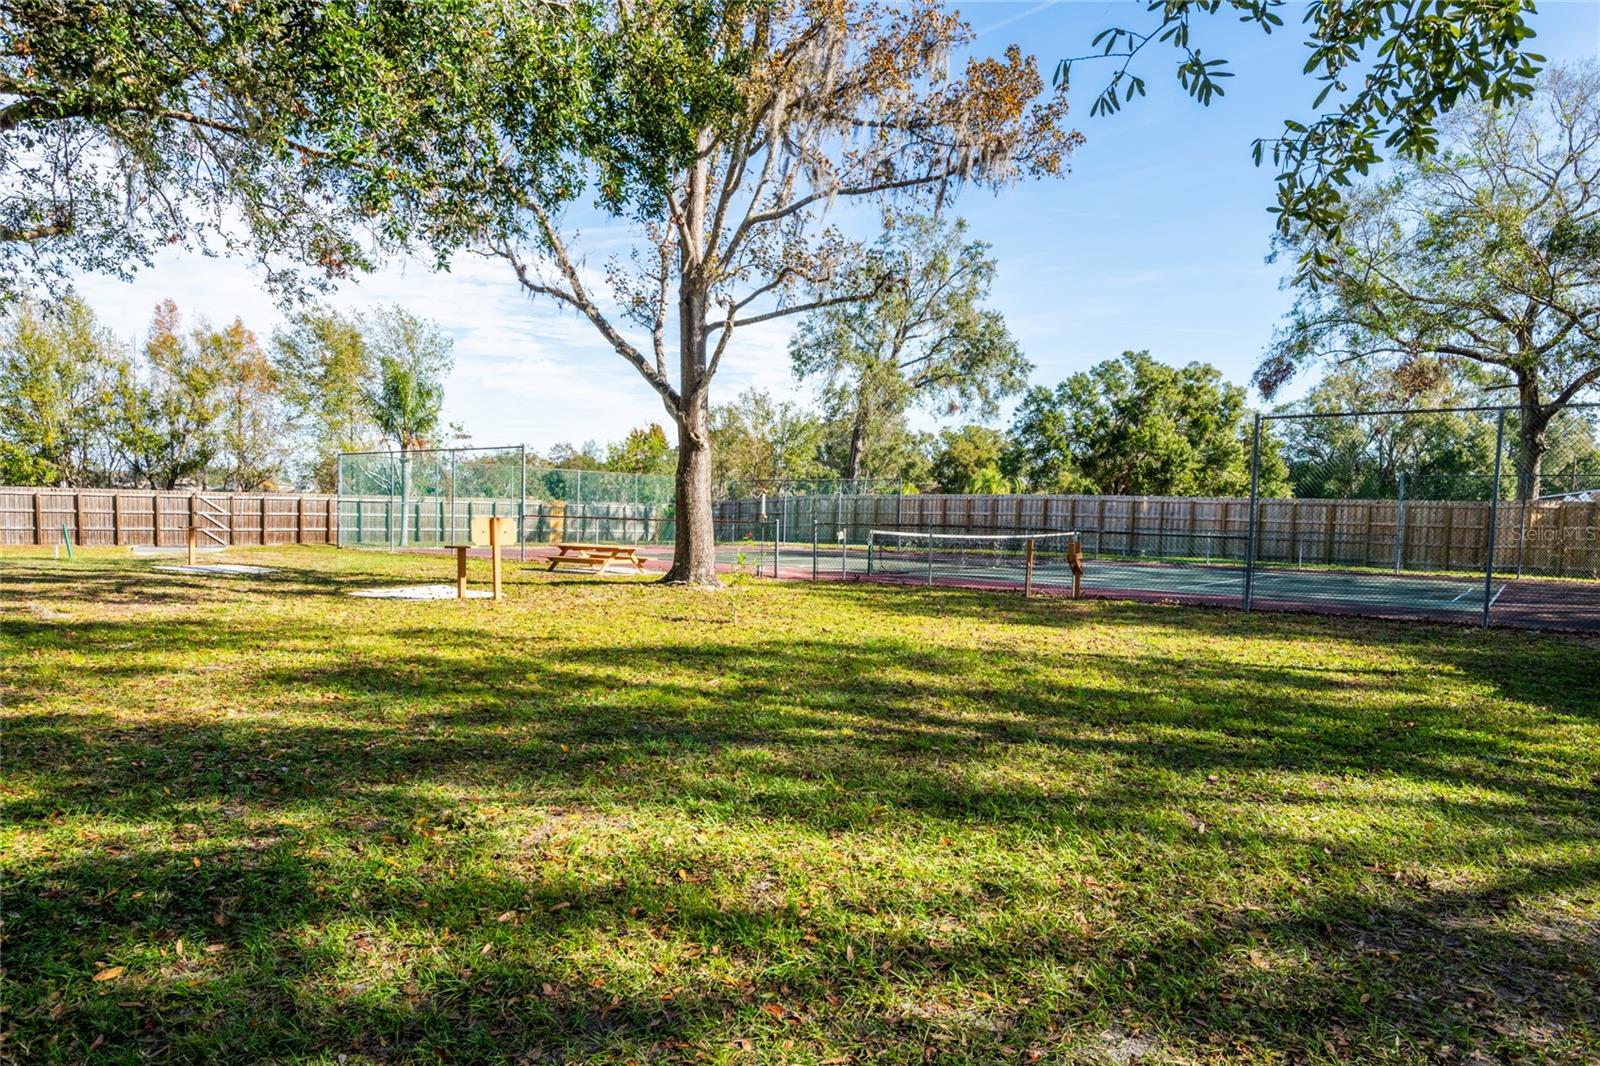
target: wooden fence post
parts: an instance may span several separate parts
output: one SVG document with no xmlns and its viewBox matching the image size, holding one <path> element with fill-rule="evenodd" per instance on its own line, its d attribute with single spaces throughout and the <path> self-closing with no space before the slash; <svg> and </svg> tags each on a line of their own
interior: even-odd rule
<svg viewBox="0 0 1600 1066">
<path fill-rule="evenodd" d="M 161 547 L 161 529 L 162 523 L 161 496 L 159 490 L 152 492 L 153 517 L 152 538 L 152 546 Z"/>
<path fill-rule="evenodd" d="M 121 513 L 121 494 L 113 493 L 112 498 L 112 521 L 113 541 L 114 545 L 119 546 L 123 544 Z"/>
<path fill-rule="evenodd" d="M 327 500 L 324 544 L 337 544 L 338 540 L 337 530 L 336 497 L 330 495 Z"/>
<path fill-rule="evenodd" d="M 84 529 L 82 493 L 74 490 L 74 538 L 78 546 L 83 546 L 84 540 Z"/>
<path fill-rule="evenodd" d="M 305 497 L 300 495 L 297 499 L 296 516 L 296 544 L 303 544 L 305 535 Z"/>
<path fill-rule="evenodd" d="M 35 546 L 43 546 L 42 500 L 40 492 L 35 491 L 32 496 L 34 540 Z"/>
<path fill-rule="evenodd" d="M 262 493 L 259 499 L 260 521 L 260 537 L 259 542 L 261 546 L 266 546 L 267 542 L 266 538 L 267 530 L 267 497 L 265 493 Z"/>
</svg>

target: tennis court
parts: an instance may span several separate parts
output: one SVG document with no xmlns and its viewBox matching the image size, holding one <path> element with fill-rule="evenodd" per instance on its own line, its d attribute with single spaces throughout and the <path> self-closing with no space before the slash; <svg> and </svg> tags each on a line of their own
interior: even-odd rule
<svg viewBox="0 0 1600 1066">
<path fill-rule="evenodd" d="M 791 580 L 852 581 L 1022 592 L 1029 578 L 1025 549 L 1013 543 L 997 551 L 994 537 L 953 538 L 930 553 L 925 542 L 898 553 L 881 551 L 882 545 L 785 542 L 744 538 L 716 545 L 717 566 L 725 573 Z M 1414 574 L 1257 564 L 1252 578 L 1251 605 L 1254 610 L 1301 611 L 1480 624 L 1486 587 L 1482 575 Z M 1081 586 L 1082 596 L 1242 608 L 1246 578 L 1243 564 L 1166 561 L 1084 554 Z M 1600 632 L 1600 581 L 1521 578 L 1500 574 L 1487 590 L 1493 624 L 1532 628 Z M 1014 539 L 1034 541 L 1033 589 L 1045 595 L 1070 595 L 1073 574 L 1063 550 L 1073 534 L 1052 533 Z M 671 563 L 671 545 L 638 545 L 651 573 L 663 573 Z M 528 562 L 543 561 L 550 554 L 544 545 L 527 545 Z"/>
<path fill-rule="evenodd" d="M 1318 567 L 1295 567 L 1258 563 L 1251 578 L 1251 606 L 1258 610 L 1283 610 L 1429 619 L 1474 624 L 1482 621 L 1486 595 L 1494 622 L 1520 626 L 1600 631 L 1600 582 L 1498 576 L 1487 589 L 1482 574 L 1414 574 Z M 935 543 L 922 534 L 904 533 L 908 550 L 890 555 L 874 544 L 819 546 L 814 557 L 810 545 L 783 546 L 776 570 L 778 577 L 852 580 L 1021 591 L 1029 577 L 1025 553 L 1014 545 L 995 551 L 993 537 L 952 538 Z M 1246 576 L 1243 564 L 1151 560 L 1089 554 L 1084 555 L 1081 594 L 1092 597 L 1239 607 L 1244 603 Z M 1031 581 L 1036 591 L 1055 595 L 1071 591 L 1072 574 L 1058 540 L 1071 534 L 1052 534 L 1012 539 L 1033 540 L 1036 549 Z M 769 573 L 771 546 L 766 544 L 762 573 Z"/>
</svg>

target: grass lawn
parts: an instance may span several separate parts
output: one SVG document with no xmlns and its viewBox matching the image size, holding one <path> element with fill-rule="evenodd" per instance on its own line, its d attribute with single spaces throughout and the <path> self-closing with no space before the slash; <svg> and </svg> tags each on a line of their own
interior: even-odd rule
<svg viewBox="0 0 1600 1066">
<path fill-rule="evenodd" d="M 228 558 L 284 568 L 270 577 L 219 579 L 160 573 L 123 552 L 0 553 L 4 1039 L 0 1056 L 20 1061 L 329 1061 L 1082 1062 L 1587 1061 L 1600 1055 L 1600 643 L 1565 637 L 929 589 L 748 581 L 716 594 L 513 569 L 504 604 L 362 600 L 343 593 L 370 584 L 449 580 L 447 560 L 305 548 L 230 552 Z"/>
</svg>

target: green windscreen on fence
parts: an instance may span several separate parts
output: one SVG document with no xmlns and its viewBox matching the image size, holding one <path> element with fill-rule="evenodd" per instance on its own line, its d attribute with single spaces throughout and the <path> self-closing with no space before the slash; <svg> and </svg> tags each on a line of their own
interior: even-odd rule
<svg viewBox="0 0 1600 1066">
<path fill-rule="evenodd" d="M 525 451 L 521 446 L 497 448 L 415 449 L 410 451 L 349 453 L 341 455 L 339 465 L 339 545 L 354 547 L 436 547 L 469 541 L 472 518 L 487 515 L 515 518 L 520 529 L 524 515 Z"/>
<path fill-rule="evenodd" d="M 339 462 L 339 545 L 388 548 L 437 547 L 468 541 L 473 516 L 491 515 L 515 518 L 518 544 L 584 541 L 624 544 L 671 544 L 674 537 L 674 479 L 670 476 L 608 471 L 547 468 L 529 462 L 523 446 L 344 453 Z"/>
</svg>

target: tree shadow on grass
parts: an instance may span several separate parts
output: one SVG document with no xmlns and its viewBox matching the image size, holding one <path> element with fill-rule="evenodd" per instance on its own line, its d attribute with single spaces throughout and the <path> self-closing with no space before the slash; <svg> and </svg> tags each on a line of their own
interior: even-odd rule
<svg viewBox="0 0 1600 1066">
<path fill-rule="evenodd" d="M 1062 612 L 1020 604 L 1029 625 L 1062 630 L 1001 651 L 942 645 L 920 633 L 864 639 L 807 631 L 650 641 L 624 633 L 602 648 L 524 634 L 511 652 L 488 619 L 392 630 L 394 648 L 357 654 L 335 624 L 277 631 L 246 621 L 74 622 L 79 665 L 69 678 L 9 670 L 4 822 L 26 834 L 83 825 L 102 839 L 7 861 L 7 981 L 24 1058 L 77 1058 L 101 1035 L 100 1055 L 212 1059 L 346 1053 L 375 1057 L 671 1059 L 749 1038 L 778 1058 L 842 1048 L 882 1061 L 993 1061 L 1031 1045 L 1085 1056 L 1099 1035 L 1133 1017 L 1172 1048 L 1249 1055 L 1412 1057 L 1444 1045 L 1532 1058 L 1580 1047 L 1600 1025 L 1593 990 L 1600 950 L 1593 925 L 1559 923 L 1545 899 L 1593 896 L 1600 882 L 1593 763 L 1540 742 L 1557 716 L 1591 719 L 1555 681 L 1565 650 L 1417 638 L 1405 655 L 1476 679 L 1520 707 L 1456 706 L 1400 668 L 1198 659 L 1158 670 L 1141 650 L 1076 645 L 1078 627 L 1224 637 L 1252 631 L 1218 614 L 1139 607 Z M 231 667 L 221 709 L 189 708 L 171 656 L 200 648 Z M 1307 619 L 1270 630 L 1279 638 L 1390 642 L 1393 634 Z M 915 860 L 902 871 L 823 857 L 829 847 L 865 849 L 885 833 Z M 581 814 L 563 848 L 542 830 L 513 840 L 485 808 L 546 824 Z M 1212 890 L 1259 864 L 1283 869 L 1265 900 Z M 7 624 L 6 639 L 22 650 L 51 646 L 63 625 L 34 619 Z M 906 619 L 953 618 L 989 605 L 936 591 Z M 1374 821 L 1344 833 L 1312 823 L 1366 805 Z M 1448 830 L 1395 848 L 1383 838 L 1433 819 Z M 133 976 L 98 986 L 87 975 L 126 957 Z M 1429 870 L 1477 867 L 1493 876 L 1439 882 Z M 891 613 L 902 604 L 874 596 L 850 611 Z M 718 848 L 695 839 L 715 831 L 748 843 Z M 806 871 L 823 885 L 809 897 L 794 885 Z"/>
</svg>

